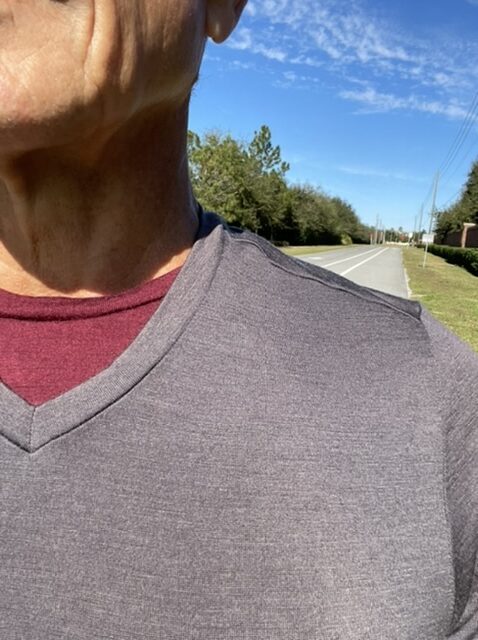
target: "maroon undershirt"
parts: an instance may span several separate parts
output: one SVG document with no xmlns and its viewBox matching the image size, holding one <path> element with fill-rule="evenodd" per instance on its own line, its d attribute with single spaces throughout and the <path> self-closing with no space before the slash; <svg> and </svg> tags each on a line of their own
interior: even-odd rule
<svg viewBox="0 0 478 640">
<path fill-rule="evenodd" d="M 76 299 L 61 297 L 37 297 L 23 296 L 0 290 L 0 378 L 3 383 L 29 403 L 36 406 L 56 397 L 85 381 L 109 366 L 127 347 L 139 333 L 156 310 L 180 271 L 179 268 L 167 274 L 120 294 L 96 298 Z"/>
</svg>

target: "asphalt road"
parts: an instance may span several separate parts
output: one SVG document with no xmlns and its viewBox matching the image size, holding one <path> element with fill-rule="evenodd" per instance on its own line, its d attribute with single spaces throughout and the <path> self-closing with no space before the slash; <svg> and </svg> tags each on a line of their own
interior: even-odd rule
<svg viewBox="0 0 478 640">
<path fill-rule="evenodd" d="M 393 246 L 376 246 L 364 245 L 334 251 L 298 256 L 302 260 L 331 270 L 361 285 L 405 298 L 409 297 L 407 282 L 404 268 L 402 262 L 401 249 Z"/>
</svg>

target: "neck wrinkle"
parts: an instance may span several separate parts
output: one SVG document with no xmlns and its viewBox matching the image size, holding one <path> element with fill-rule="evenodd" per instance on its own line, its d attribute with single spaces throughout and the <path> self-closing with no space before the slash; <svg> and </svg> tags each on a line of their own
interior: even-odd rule
<svg viewBox="0 0 478 640">
<path fill-rule="evenodd" d="M 83 141 L 75 147 L 38 150 L 14 159 L 0 167 L 3 182 L 0 189 L 0 288 L 23 295 L 87 297 L 119 293 L 180 267 L 187 258 L 198 228 L 197 208 L 190 185 L 186 149 L 187 105 L 181 111 L 170 114 L 150 112 L 137 117 L 101 140 Z"/>
</svg>

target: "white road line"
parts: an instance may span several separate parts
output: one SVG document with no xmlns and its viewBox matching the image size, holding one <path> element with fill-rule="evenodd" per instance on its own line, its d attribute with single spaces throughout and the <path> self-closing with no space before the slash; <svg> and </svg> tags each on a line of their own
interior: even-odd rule
<svg viewBox="0 0 478 640">
<path fill-rule="evenodd" d="M 410 299 L 412 298 L 412 291 L 410 285 L 410 280 L 406 269 L 405 268 L 403 261 L 403 254 L 401 251 L 401 263 L 403 270 L 404 275 L 405 277 L 407 292 L 407 298 Z"/>
<path fill-rule="evenodd" d="M 340 274 L 342 276 L 344 276 L 352 271 L 373 259 L 377 257 L 384 252 L 388 250 L 388 246 L 387 248 L 383 249 L 374 255 L 353 266 Z"/>
<path fill-rule="evenodd" d="M 308 259 L 313 260 L 322 260 L 325 258 L 321 257 L 313 257 L 313 256 Z"/>
<path fill-rule="evenodd" d="M 347 258 L 335 261 L 325 265 L 323 265 L 325 269 L 326 268 L 347 261 L 366 255 L 376 250 L 377 249 L 373 249 L 362 253 L 356 254 Z"/>
</svg>

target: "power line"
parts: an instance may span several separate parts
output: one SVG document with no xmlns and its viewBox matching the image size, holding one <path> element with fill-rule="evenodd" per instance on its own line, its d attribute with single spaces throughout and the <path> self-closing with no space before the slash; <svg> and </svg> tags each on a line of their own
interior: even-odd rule
<svg viewBox="0 0 478 640">
<path fill-rule="evenodd" d="M 467 138 L 472 128 L 478 117 L 478 91 L 472 101 L 471 105 L 465 118 L 445 158 L 439 168 L 442 175 L 444 175 L 452 165 L 460 150 Z"/>
<path fill-rule="evenodd" d="M 433 230 L 433 226 L 435 221 L 436 207 L 436 201 L 438 189 L 438 186 L 440 178 L 440 173 L 439 170 L 436 174 L 435 179 L 433 193 L 433 201 L 430 216 L 429 233 L 431 234 Z"/>
<path fill-rule="evenodd" d="M 434 179 L 430 186 L 426 197 L 425 198 L 422 204 L 423 207 L 425 208 L 429 200 L 432 195 L 433 190 L 434 186 Z"/>
<path fill-rule="evenodd" d="M 478 118 L 478 90 L 473 99 L 466 115 L 448 151 L 443 160 L 423 202 L 422 206 L 426 207 L 432 195 L 437 189 L 437 175 L 441 177 L 449 171 L 465 142 Z M 456 167 L 452 175 L 448 180 L 446 184 L 448 185 L 452 177 L 461 165 L 471 149 L 471 146 L 463 158 L 460 164 Z M 460 192 L 461 190 L 447 201 L 442 207 L 443 208 L 457 196 Z M 433 217 L 434 213 L 436 197 L 435 193 L 431 216 Z"/>
<path fill-rule="evenodd" d="M 463 165 L 466 159 L 467 161 L 472 151 L 477 145 L 477 140 L 472 140 L 472 143 L 468 147 L 465 153 L 461 156 L 461 160 L 459 162 L 456 166 L 454 170 L 448 178 L 447 182 L 442 187 L 442 189 L 446 188 L 449 184 L 458 171 Z"/>
<path fill-rule="evenodd" d="M 446 208 L 448 204 L 455 200 L 459 195 L 460 197 L 462 190 L 462 188 L 460 188 L 457 192 L 444 203 L 441 205 L 440 209 L 442 209 L 442 210 Z"/>
</svg>

